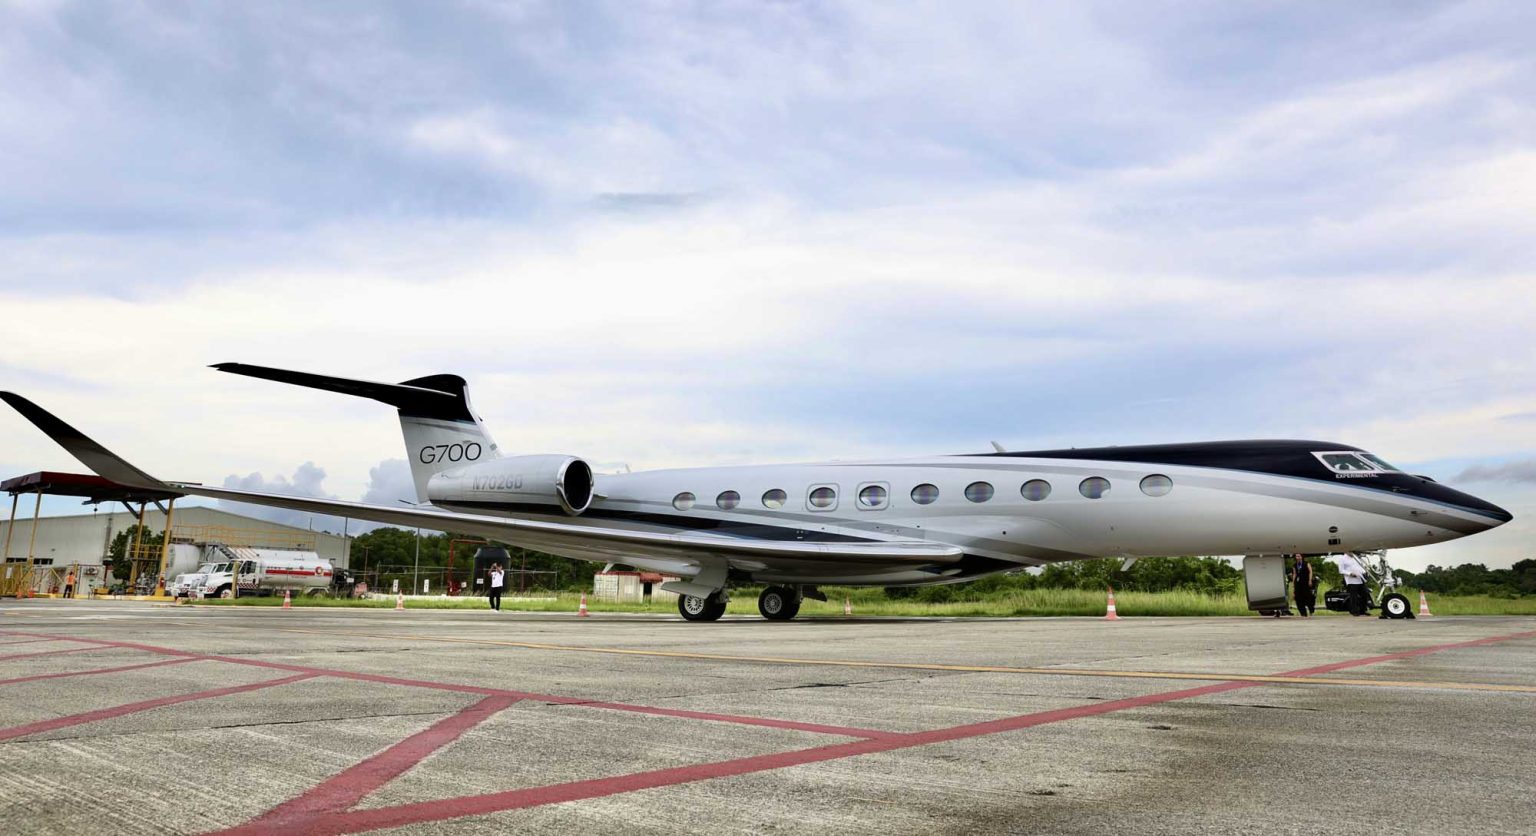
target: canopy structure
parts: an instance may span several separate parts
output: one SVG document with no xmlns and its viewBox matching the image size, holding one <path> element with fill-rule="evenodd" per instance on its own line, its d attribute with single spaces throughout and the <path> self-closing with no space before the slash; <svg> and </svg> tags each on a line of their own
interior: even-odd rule
<svg viewBox="0 0 1536 836">
<path fill-rule="evenodd" d="M 32 494 L 85 497 L 85 505 L 107 502 L 140 503 L 157 502 L 176 498 L 178 494 L 120 485 L 97 475 L 41 471 L 0 481 L 0 490 L 15 497 L 21 494 Z"/>
<path fill-rule="evenodd" d="M 138 585 L 141 574 L 158 595 L 164 595 L 164 571 L 175 499 L 183 494 L 123 485 L 97 475 L 41 471 L 0 481 L 0 490 L 13 496 L 0 562 L 19 563 L 11 554 L 11 536 L 15 529 L 16 513 L 21 494 L 36 495 L 32 518 L 32 527 L 25 560 L 25 572 L 13 572 L 9 566 L 0 580 L 0 595 L 22 595 L 33 583 L 32 572 L 37 525 L 43 495 L 84 497 L 84 505 L 118 501 L 138 516 L 139 523 L 125 555 L 130 564 L 129 587 Z M 153 503 L 165 513 L 165 529 L 160 546 L 150 546 L 141 541 L 145 508 Z"/>
</svg>

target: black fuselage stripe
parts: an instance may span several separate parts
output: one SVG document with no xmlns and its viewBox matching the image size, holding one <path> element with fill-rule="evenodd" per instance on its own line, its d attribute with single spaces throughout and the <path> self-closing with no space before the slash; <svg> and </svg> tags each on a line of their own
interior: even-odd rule
<svg viewBox="0 0 1536 836">
<path fill-rule="evenodd" d="M 885 542 L 876 538 L 861 537 L 798 527 L 784 526 L 661 513 L 590 507 L 580 515 L 582 519 L 614 520 L 696 531 L 709 531 L 729 536 L 768 541 L 834 542 Z M 524 503 L 466 500 L 437 503 L 439 507 L 471 509 L 482 511 L 498 511 L 510 514 L 533 514 L 559 517 L 565 520 L 571 519 L 556 506 Z"/>
</svg>

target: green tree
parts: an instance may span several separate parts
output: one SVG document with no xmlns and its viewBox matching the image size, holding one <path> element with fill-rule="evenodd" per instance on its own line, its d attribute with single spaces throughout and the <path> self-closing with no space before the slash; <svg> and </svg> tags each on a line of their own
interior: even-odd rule
<svg viewBox="0 0 1536 836">
<path fill-rule="evenodd" d="M 109 546 L 108 553 L 112 561 L 112 575 L 120 580 L 128 580 L 131 572 L 131 564 L 128 558 L 128 551 L 132 546 L 135 532 L 139 532 L 139 538 L 137 556 L 142 558 L 152 555 L 158 557 L 164 542 L 164 534 L 152 531 L 149 527 L 135 524 L 117 533 Z"/>
</svg>

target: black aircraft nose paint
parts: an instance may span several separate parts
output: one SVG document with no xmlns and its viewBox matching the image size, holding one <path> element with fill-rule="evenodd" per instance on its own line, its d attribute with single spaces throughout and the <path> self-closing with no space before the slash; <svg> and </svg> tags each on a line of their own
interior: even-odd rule
<svg viewBox="0 0 1536 836">
<path fill-rule="evenodd" d="M 1417 484 L 1411 486 L 1407 491 L 1410 495 L 1428 500 L 1448 504 L 1489 517 L 1491 527 L 1509 522 L 1514 518 L 1511 513 L 1500 507 L 1474 496 L 1419 477 L 1412 477 Z"/>
</svg>

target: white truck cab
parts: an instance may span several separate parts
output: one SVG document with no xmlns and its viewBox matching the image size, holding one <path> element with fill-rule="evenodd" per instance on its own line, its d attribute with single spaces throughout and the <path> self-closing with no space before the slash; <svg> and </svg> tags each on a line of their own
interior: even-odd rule
<svg viewBox="0 0 1536 836">
<path fill-rule="evenodd" d="M 194 572 L 178 574 L 168 586 L 168 592 L 174 597 L 191 597 L 200 592 L 208 575 L 214 570 L 216 564 L 210 563 L 202 563 Z"/>
<path fill-rule="evenodd" d="M 321 558 L 314 552 L 243 548 L 229 550 L 240 558 L 214 565 L 201 583 L 200 597 L 235 597 L 235 589 L 241 595 L 273 595 L 288 590 L 295 594 L 318 594 L 328 589 L 335 571 L 329 561 Z M 238 569 L 238 579 L 234 573 Z"/>
</svg>

